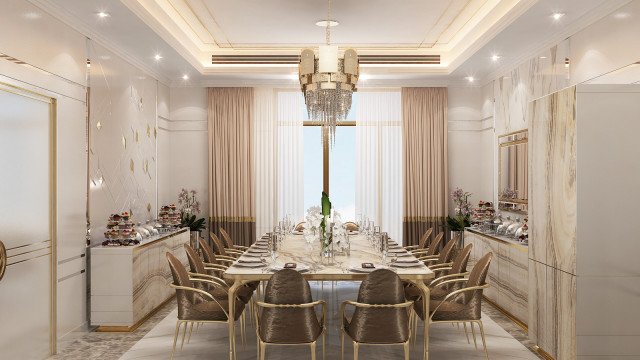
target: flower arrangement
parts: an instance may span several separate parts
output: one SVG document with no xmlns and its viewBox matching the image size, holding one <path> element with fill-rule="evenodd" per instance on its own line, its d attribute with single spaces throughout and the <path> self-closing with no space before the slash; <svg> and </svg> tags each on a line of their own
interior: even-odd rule
<svg viewBox="0 0 640 360">
<path fill-rule="evenodd" d="M 192 231 L 197 232 L 205 229 L 205 218 L 197 218 L 195 214 L 200 214 L 200 203 L 196 197 L 197 192 L 194 190 L 187 190 L 183 188 L 178 196 L 178 204 L 180 205 L 181 219 L 181 227 L 188 227 Z"/>
<path fill-rule="evenodd" d="M 446 220 L 447 226 L 451 231 L 463 231 L 465 227 L 470 227 L 471 205 L 468 199 L 472 193 L 466 192 L 459 188 L 457 188 L 451 193 L 451 197 L 456 207 L 455 210 L 455 217 L 447 216 Z"/>
<path fill-rule="evenodd" d="M 500 196 L 500 198 L 505 199 L 516 199 L 518 195 L 517 192 L 517 190 L 514 190 L 509 188 L 505 188 L 502 192 Z"/>
</svg>

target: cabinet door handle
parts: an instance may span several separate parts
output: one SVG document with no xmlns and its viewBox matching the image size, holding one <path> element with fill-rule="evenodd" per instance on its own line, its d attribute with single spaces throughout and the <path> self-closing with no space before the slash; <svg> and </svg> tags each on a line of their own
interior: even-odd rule
<svg viewBox="0 0 640 360">
<path fill-rule="evenodd" d="M 5 273 L 7 262 L 6 249 L 3 242 L 1 240 L 0 242 L 0 281 L 1 281 Z"/>
</svg>

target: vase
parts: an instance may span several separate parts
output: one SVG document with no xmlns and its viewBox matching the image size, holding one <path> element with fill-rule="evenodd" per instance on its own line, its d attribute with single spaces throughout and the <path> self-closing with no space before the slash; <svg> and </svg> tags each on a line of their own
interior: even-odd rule
<svg viewBox="0 0 640 360">
<path fill-rule="evenodd" d="M 326 265 L 330 265 L 334 264 L 335 257 L 335 253 L 333 239 L 332 224 L 330 224 L 325 230 L 320 232 L 320 242 L 321 246 L 320 247 L 321 251 L 320 258 L 321 262 Z"/>
<path fill-rule="evenodd" d="M 456 236 L 459 236 L 458 243 L 458 248 L 463 248 L 464 246 L 464 231 L 450 231 L 450 239 L 452 240 L 456 238 Z"/>
<path fill-rule="evenodd" d="M 200 231 L 190 231 L 190 244 L 193 249 L 197 251 L 198 249 L 199 251 L 199 245 Z"/>
</svg>

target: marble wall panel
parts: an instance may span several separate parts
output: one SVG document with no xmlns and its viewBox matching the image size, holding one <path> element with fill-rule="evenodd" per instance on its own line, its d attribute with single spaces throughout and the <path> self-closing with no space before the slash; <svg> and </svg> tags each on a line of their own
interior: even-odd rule
<svg viewBox="0 0 640 360">
<path fill-rule="evenodd" d="M 529 312 L 528 321 L 528 333 L 531 340 L 539 346 L 546 350 L 552 347 L 553 339 L 551 339 L 551 332 L 547 329 L 553 321 L 550 310 L 548 312 L 546 297 L 548 293 L 546 272 L 548 267 L 541 263 L 533 260 L 529 260 L 528 272 L 529 282 L 529 301 L 528 306 Z"/>
<path fill-rule="evenodd" d="M 530 163 L 529 211 L 530 235 L 530 258 L 555 268 L 576 275 L 577 198 L 576 175 L 576 147 L 577 143 L 576 130 L 576 87 L 571 87 L 561 91 L 534 101 L 531 105 L 531 121 L 529 129 Z"/>
<path fill-rule="evenodd" d="M 509 247 L 509 274 L 507 283 L 508 287 L 507 289 L 512 298 L 511 309 L 511 313 L 523 322 L 528 323 L 528 266 L 528 250 L 514 247 Z"/>
</svg>

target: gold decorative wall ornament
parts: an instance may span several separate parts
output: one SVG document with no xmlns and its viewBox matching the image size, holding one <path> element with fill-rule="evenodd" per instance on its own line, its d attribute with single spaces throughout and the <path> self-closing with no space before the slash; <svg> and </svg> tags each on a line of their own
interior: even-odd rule
<svg viewBox="0 0 640 360">
<path fill-rule="evenodd" d="M 0 243 L 0 279 L 1 281 L 5 273 L 7 262 L 6 248 L 5 248 L 4 244 L 1 240 Z"/>
<path fill-rule="evenodd" d="M 133 159 L 130 159 L 130 171 L 133 173 L 135 169 L 135 164 Z"/>
</svg>

